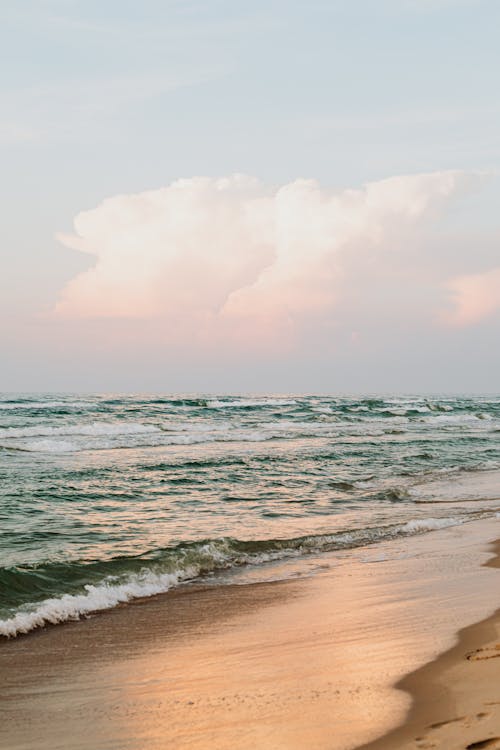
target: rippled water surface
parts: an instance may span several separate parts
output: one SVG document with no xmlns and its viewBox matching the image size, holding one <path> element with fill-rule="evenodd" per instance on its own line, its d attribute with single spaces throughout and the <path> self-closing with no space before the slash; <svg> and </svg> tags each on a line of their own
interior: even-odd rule
<svg viewBox="0 0 500 750">
<path fill-rule="evenodd" d="M 140 596 L 157 593 L 179 583 L 220 570 L 329 550 L 361 546 L 386 538 L 405 536 L 498 513 L 498 494 L 491 474 L 500 468 L 500 398 L 435 397 L 349 398 L 304 396 L 226 397 L 135 395 L 17 395 L 0 395 L 0 634 L 15 635 L 48 622 L 56 622 Z"/>
</svg>

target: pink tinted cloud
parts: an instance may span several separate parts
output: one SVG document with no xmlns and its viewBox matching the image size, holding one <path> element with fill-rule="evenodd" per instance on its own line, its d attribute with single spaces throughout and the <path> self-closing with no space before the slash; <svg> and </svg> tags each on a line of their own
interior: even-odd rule
<svg viewBox="0 0 500 750">
<path fill-rule="evenodd" d="M 455 278 L 448 282 L 446 286 L 451 296 L 453 309 L 446 314 L 445 321 L 454 326 L 466 326 L 478 323 L 500 310 L 500 268 L 496 268 L 484 273 L 466 275 Z"/>
<path fill-rule="evenodd" d="M 73 235 L 57 235 L 64 245 L 92 255 L 95 265 L 69 281 L 61 293 L 54 312 L 62 318 L 116 318 L 152 320 L 165 339 L 179 339 L 189 333 L 193 341 L 258 343 L 268 347 L 278 340 L 289 347 L 298 331 L 317 320 L 330 327 L 342 306 L 361 296 L 375 276 L 381 280 L 395 276 L 393 250 L 386 249 L 394 237 L 398 238 L 397 251 L 404 261 L 406 242 L 429 217 L 434 217 L 448 199 L 477 181 L 477 177 L 457 170 L 395 177 L 370 183 L 361 188 L 336 191 L 323 190 L 316 181 L 301 179 L 270 189 L 251 176 L 237 175 L 217 179 L 202 177 L 179 180 L 161 189 L 109 198 L 94 209 L 76 215 Z"/>
</svg>

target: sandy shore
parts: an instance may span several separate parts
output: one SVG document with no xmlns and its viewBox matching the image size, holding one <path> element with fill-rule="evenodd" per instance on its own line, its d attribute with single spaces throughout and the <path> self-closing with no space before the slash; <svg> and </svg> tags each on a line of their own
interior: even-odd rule
<svg viewBox="0 0 500 750">
<path fill-rule="evenodd" d="M 82 621 L 52 628 L 0 644 L 0 746 L 4 750 L 77 750 L 187 748 L 219 750 L 261 748 L 351 750 L 364 744 L 366 748 L 495 748 L 500 731 L 500 617 L 491 613 L 496 605 L 500 571 L 491 566 L 492 544 L 498 536 L 498 523 L 480 521 L 407 540 L 392 541 L 353 553 L 318 558 L 316 575 L 281 582 L 204 588 L 189 587 Z"/>
<path fill-rule="evenodd" d="M 432 662 L 420 668 L 399 682 L 396 687 L 410 694 L 413 699 L 412 706 L 402 725 L 380 739 L 363 746 L 362 750 L 403 750 L 415 748 L 439 748 L 453 750 L 477 750 L 481 748 L 500 749 L 500 608 L 490 617 L 459 632 L 457 644 Z M 495 557 L 485 565 L 500 568 L 500 540 L 493 545 Z"/>
</svg>

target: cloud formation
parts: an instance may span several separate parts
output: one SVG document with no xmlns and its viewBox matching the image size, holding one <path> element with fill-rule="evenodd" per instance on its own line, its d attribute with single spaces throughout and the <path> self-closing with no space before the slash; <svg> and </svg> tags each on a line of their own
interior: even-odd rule
<svg viewBox="0 0 500 750">
<path fill-rule="evenodd" d="M 242 175 L 219 178 L 197 177 L 179 180 L 161 189 L 109 198 L 92 210 L 80 213 L 74 221 L 74 235 L 58 234 L 61 243 L 95 257 L 95 265 L 72 279 L 63 290 L 56 307 L 57 315 L 74 318 L 134 318 L 159 320 L 166 337 L 192 330 L 214 340 L 229 336 L 263 341 L 292 336 L 310 320 L 333 324 L 335 316 L 358 299 L 362 308 L 366 290 L 374 284 L 387 285 L 413 284 L 415 275 L 439 287 L 444 279 L 428 279 L 432 264 L 423 250 L 415 250 L 415 238 L 451 197 L 477 182 L 477 176 L 458 171 L 443 172 L 393 177 L 342 191 L 323 190 L 315 180 L 300 179 L 277 188 L 268 188 L 254 178 Z M 469 320 L 474 308 L 470 300 L 475 281 L 452 281 L 457 307 L 456 324 Z"/>
<path fill-rule="evenodd" d="M 500 267 L 483 273 L 462 276 L 452 279 L 447 285 L 450 292 L 454 308 L 446 317 L 450 324 L 458 326 L 464 326 L 476 324 L 500 310 Z"/>
</svg>

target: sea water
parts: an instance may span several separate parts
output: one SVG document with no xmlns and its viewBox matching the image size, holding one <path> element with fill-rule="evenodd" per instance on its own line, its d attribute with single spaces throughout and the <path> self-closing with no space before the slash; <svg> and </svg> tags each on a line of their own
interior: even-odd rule
<svg viewBox="0 0 500 750">
<path fill-rule="evenodd" d="M 55 624 L 194 581 L 204 582 L 223 571 L 263 569 L 276 561 L 361 548 L 390 538 L 405 538 L 481 518 L 496 518 L 500 510 L 500 398 L 455 396 L 354 397 L 287 395 L 247 396 L 116 394 L 5 394 L 0 396 L 0 635 L 12 637 L 50 623 Z"/>
</svg>

